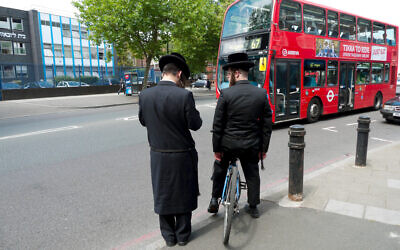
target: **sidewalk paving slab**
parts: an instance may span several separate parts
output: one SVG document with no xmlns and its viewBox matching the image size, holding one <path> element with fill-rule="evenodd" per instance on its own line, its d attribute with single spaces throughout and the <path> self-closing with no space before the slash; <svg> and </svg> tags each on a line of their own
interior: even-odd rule
<svg viewBox="0 0 400 250">
<path fill-rule="evenodd" d="M 400 168 L 400 141 L 369 151 L 368 156 L 367 167 L 357 169 L 354 165 L 354 157 L 349 157 L 316 171 L 308 173 L 304 179 L 304 199 L 299 208 L 280 207 L 282 199 L 287 199 L 287 181 L 273 191 L 262 194 L 262 202 L 259 207 L 261 215 L 259 219 L 253 219 L 242 210 L 240 214 L 234 217 L 229 245 L 224 246 L 222 242 L 223 232 L 223 206 L 218 215 L 209 217 L 209 223 L 201 226 L 194 224 L 191 240 L 187 246 L 178 249 L 342 249 L 400 249 L 400 190 L 398 186 L 400 179 L 398 172 Z"/>
</svg>

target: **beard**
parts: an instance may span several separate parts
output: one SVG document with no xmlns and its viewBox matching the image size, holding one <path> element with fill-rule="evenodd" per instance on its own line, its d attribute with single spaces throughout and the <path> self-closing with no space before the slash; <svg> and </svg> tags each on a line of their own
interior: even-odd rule
<svg viewBox="0 0 400 250">
<path fill-rule="evenodd" d="M 235 85 L 237 81 L 235 77 L 234 72 L 231 72 L 230 80 L 229 83 L 229 87 L 234 86 Z"/>
</svg>

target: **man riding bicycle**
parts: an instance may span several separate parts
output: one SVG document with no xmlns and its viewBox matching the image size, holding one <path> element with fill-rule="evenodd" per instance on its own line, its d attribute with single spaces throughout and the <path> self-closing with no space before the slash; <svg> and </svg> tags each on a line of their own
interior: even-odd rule
<svg viewBox="0 0 400 250">
<path fill-rule="evenodd" d="M 229 88 L 222 90 L 216 107 L 213 124 L 213 149 L 215 157 L 213 176 L 212 196 L 208 210 L 211 213 L 217 213 L 219 208 L 218 200 L 222 194 L 226 174 L 230 160 L 237 158 L 240 160 L 248 189 L 248 204 L 245 210 L 254 218 L 258 218 L 259 214 L 257 206 L 260 202 L 260 181 L 258 161 L 264 159 L 268 150 L 272 129 L 272 114 L 266 90 L 252 85 L 248 80 L 248 73 L 250 68 L 254 66 L 253 62 L 248 60 L 248 55 L 245 53 L 236 53 L 228 56 L 228 63 L 222 67 L 226 71 L 230 86 Z"/>
</svg>

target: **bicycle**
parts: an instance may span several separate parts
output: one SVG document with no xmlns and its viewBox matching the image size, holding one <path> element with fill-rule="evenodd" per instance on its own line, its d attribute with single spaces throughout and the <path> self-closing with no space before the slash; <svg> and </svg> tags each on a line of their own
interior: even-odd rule
<svg viewBox="0 0 400 250">
<path fill-rule="evenodd" d="M 225 208 L 224 224 L 224 228 L 223 243 L 226 244 L 228 243 L 231 229 L 232 222 L 232 218 L 234 213 L 239 213 L 239 208 L 238 203 L 240 198 L 241 190 L 243 189 L 247 189 L 246 182 L 241 182 L 237 164 L 236 165 L 237 159 L 234 159 L 230 161 L 226 176 L 224 187 L 220 202 Z"/>
</svg>

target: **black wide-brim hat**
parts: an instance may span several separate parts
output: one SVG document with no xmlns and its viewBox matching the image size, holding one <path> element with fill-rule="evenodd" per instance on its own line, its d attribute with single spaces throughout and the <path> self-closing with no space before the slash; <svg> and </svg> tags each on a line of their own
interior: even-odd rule
<svg viewBox="0 0 400 250">
<path fill-rule="evenodd" d="M 247 71 L 255 65 L 254 62 L 248 60 L 248 55 L 245 53 L 236 53 L 228 55 L 228 63 L 222 66 L 223 70 L 227 70 L 229 68 L 237 68 L 242 69 Z"/>
<path fill-rule="evenodd" d="M 166 55 L 161 57 L 159 61 L 159 67 L 162 73 L 165 65 L 172 63 L 176 65 L 183 73 L 186 77 L 187 78 L 189 78 L 190 74 L 190 71 L 188 66 L 184 57 L 178 53 L 171 53 L 170 55 Z"/>
</svg>

